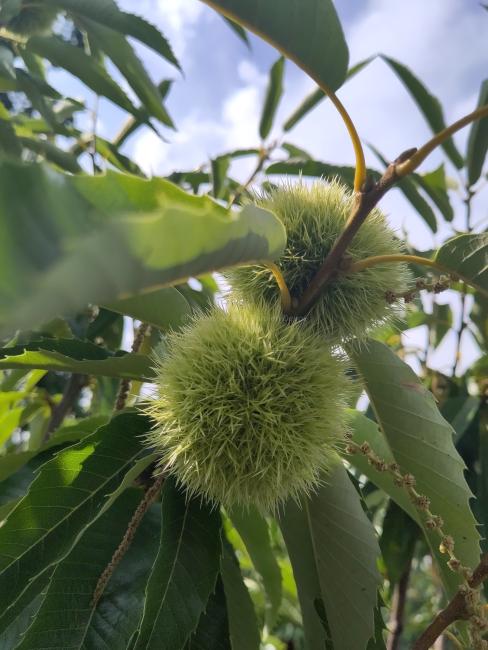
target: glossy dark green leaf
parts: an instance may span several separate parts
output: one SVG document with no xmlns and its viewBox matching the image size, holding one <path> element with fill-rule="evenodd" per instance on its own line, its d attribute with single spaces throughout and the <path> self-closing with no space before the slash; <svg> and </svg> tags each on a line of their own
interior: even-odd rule
<svg viewBox="0 0 488 650">
<path fill-rule="evenodd" d="M 478 477 L 477 494 L 480 505 L 480 522 L 483 539 L 482 544 L 483 551 L 487 553 L 488 547 L 488 409 L 485 403 L 480 414 L 479 441 L 479 457 L 480 471 Z"/>
<path fill-rule="evenodd" d="M 32 484 L 27 494 L 9 516 L 6 522 L 0 529 L 0 577 L 4 586 L 0 594 L 0 606 L 2 610 L 13 606 L 22 595 L 30 580 L 46 571 L 50 565 L 59 560 L 70 551 L 78 536 L 96 518 L 100 509 L 116 488 L 125 474 L 141 454 L 141 435 L 147 431 L 150 425 L 148 419 L 134 413 L 124 413 L 112 419 L 110 423 L 76 445 L 61 452 L 45 464 Z"/>
<path fill-rule="evenodd" d="M 31 581 L 24 591 L 22 595 L 13 606 L 4 611 L 0 617 L 0 647 L 7 649 L 16 648 L 32 621 L 42 602 L 42 593 L 49 581 L 51 572 L 47 571 Z"/>
<path fill-rule="evenodd" d="M 205 609 L 210 595 L 214 590 L 218 573 L 221 550 L 221 524 L 219 511 L 203 504 L 199 498 L 190 498 L 176 487 L 174 480 L 168 478 L 163 489 L 162 512 L 163 526 L 159 551 L 148 583 L 143 617 L 135 646 L 136 650 L 160 650 L 162 638 L 171 650 L 181 650 L 196 628 L 201 615 Z"/>
<path fill-rule="evenodd" d="M 284 131 L 286 132 L 290 130 L 314 108 L 323 100 L 327 97 L 324 91 L 318 87 L 307 96 L 286 120 L 283 126 Z M 359 62 L 348 70 L 345 81 L 349 80 L 353 77 L 371 62 L 376 57 L 368 57 L 368 58 Z"/>
<path fill-rule="evenodd" d="M 165 330 L 178 328 L 185 322 L 190 312 L 190 308 L 187 302 L 181 293 L 174 288 L 170 287 L 147 292 L 106 305 L 107 309 L 123 314 Z"/>
<path fill-rule="evenodd" d="M 441 105 L 438 99 L 430 93 L 424 85 L 407 67 L 395 60 L 382 54 L 381 57 L 392 69 L 403 83 L 422 113 L 434 133 L 442 131 L 446 126 Z M 454 165 L 459 169 L 463 168 L 464 162 L 463 158 L 457 149 L 451 137 L 441 144 L 446 154 Z"/>
<path fill-rule="evenodd" d="M 249 204 L 240 210 L 228 210 L 205 196 L 191 196 L 168 181 L 156 178 L 146 180 L 114 172 L 94 177 L 63 175 L 41 165 L 23 166 L 5 161 L 0 166 L 0 217 L 3 227 L 0 243 L 0 318 L 5 333 L 14 328 L 31 328 L 60 314 L 73 313 L 90 303 L 103 304 L 150 289 L 180 283 L 188 278 L 243 262 L 270 259 L 280 255 L 285 242 L 285 231 L 280 221 L 268 211 Z"/>
<path fill-rule="evenodd" d="M 374 617 L 375 623 L 375 629 L 374 634 L 369 641 L 366 650 L 387 650 L 385 642 L 385 632 L 387 628 L 383 619 L 381 608 L 384 604 L 382 600 L 381 596 L 378 597 L 379 602 L 375 609 Z"/>
<path fill-rule="evenodd" d="M 469 133 L 466 156 L 468 173 L 468 181 L 470 186 L 474 185 L 480 177 L 482 172 L 488 149 L 488 118 L 486 117 L 473 123 Z M 488 79 L 481 84 L 478 102 L 478 107 L 488 104 Z"/>
<path fill-rule="evenodd" d="M 383 521 L 382 528 L 382 533 L 379 542 L 383 561 L 391 588 L 398 583 L 412 561 L 415 545 L 421 533 L 420 529 L 416 522 L 409 517 L 393 500 L 389 502 Z"/>
<path fill-rule="evenodd" d="M 466 280 L 479 291 L 488 296 L 488 233 L 483 233 L 479 234 L 466 234 L 460 235 L 449 240 L 442 246 L 438 250 L 434 259 L 448 271 Z"/>
<path fill-rule="evenodd" d="M 292 501 L 288 502 L 280 518 L 280 522 L 297 585 L 307 643 L 310 650 L 317 650 L 330 647 L 334 650 L 364 650 L 370 637 L 374 634 L 374 612 L 376 605 L 379 576 L 376 567 L 376 559 L 380 554 L 373 527 L 362 508 L 360 498 L 342 465 L 338 464 L 318 491 L 300 505 Z"/>
<path fill-rule="evenodd" d="M 83 650 L 127 650 L 129 643 L 141 620 L 144 602 L 145 589 L 159 545 L 161 525 L 161 508 L 159 503 L 152 505 L 144 517 L 128 550 L 109 581 L 87 628 Z"/>
<path fill-rule="evenodd" d="M 280 57 L 273 65 L 270 71 L 269 80 L 259 126 L 259 133 L 262 140 L 266 139 L 270 132 L 273 125 L 274 118 L 283 92 L 283 78 L 285 66 L 285 61 L 284 57 Z"/>
<path fill-rule="evenodd" d="M 118 354 L 114 354 L 101 347 L 90 342 L 73 339 L 44 339 L 23 345 L 0 349 L 0 369 L 27 368 L 35 368 L 65 372 L 110 376 L 115 377 L 144 380 L 153 377 L 152 362 L 146 355 L 122 352 Z"/>
<path fill-rule="evenodd" d="M 479 537 L 469 503 L 472 495 L 464 477 L 464 463 L 453 445 L 453 429 L 439 412 L 433 395 L 421 383 L 411 368 L 384 344 L 369 340 L 368 345 L 353 354 L 354 362 L 363 381 L 378 422 L 384 434 L 395 460 L 405 472 L 414 474 L 419 491 L 430 499 L 432 512 L 442 517 L 446 528 L 455 540 L 457 557 L 467 566 L 475 567 L 479 557 Z"/>
<path fill-rule="evenodd" d="M 86 635 L 95 609 L 92 603 L 93 594 L 99 578 L 111 559 L 126 531 L 129 521 L 141 498 L 142 490 L 131 490 L 126 492 L 93 524 L 86 531 L 67 556 L 57 564 L 45 593 L 41 606 L 34 620 L 18 646 L 18 650 L 38 650 L 48 647 L 54 650 L 64 650 L 71 647 L 87 650 Z"/>
<path fill-rule="evenodd" d="M 281 571 L 271 544 L 267 521 L 253 508 L 245 510 L 233 509 L 229 514 L 233 524 L 243 541 L 255 568 L 261 577 L 268 601 L 269 619 L 269 628 L 273 627 L 282 600 L 282 582 Z"/>
<path fill-rule="evenodd" d="M 458 394 L 449 395 L 442 404 L 441 408 L 441 412 L 451 425 L 455 431 L 454 441 L 456 445 L 460 442 L 463 436 L 469 429 L 477 417 L 480 409 L 481 404 L 479 396 L 470 395 L 467 391 L 461 390 Z"/>
<path fill-rule="evenodd" d="M 61 447 L 73 442 L 77 442 L 107 423 L 108 416 L 100 415 L 80 419 L 76 424 L 64 426 L 55 431 L 49 441 L 34 451 L 16 451 L 13 453 L 7 453 L 0 458 L 0 483 L 4 481 L 17 472 L 34 458 L 38 456 L 41 458 L 45 455 L 44 462 L 47 460 L 48 450 L 55 450 L 56 447 Z M 32 471 L 32 479 L 34 475 Z"/>
<path fill-rule="evenodd" d="M 209 5 L 224 15 L 259 35 L 270 43 L 307 72 L 318 83 L 323 82 L 333 90 L 339 88 L 346 76 L 348 61 L 348 50 L 337 14 L 331 0 L 303 0 L 298 4 L 293 0 L 280 0 L 279 10 L 275 3 L 268 0 L 257 0 L 251 3 L 238 0 L 203 0 Z"/>
<path fill-rule="evenodd" d="M 223 552 L 221 560 L 221 572 L 226 599 L 232 650 L 260 650 L 260 636 L 257 616 L 248 589 L 244 583 L 239 564 L 231 545 L 224 538 L 223 543 Z"/>
<path fill-rule="evenodd" d="M 210 596 L 205 611 L 201 616 L 196 630 L 189 641 L 185 646 L 185 650 L 234 650 L 234 646 L 231 645 L 226 597 L 221 576 L 218 576 L 215 591 Z"/>
</svg>

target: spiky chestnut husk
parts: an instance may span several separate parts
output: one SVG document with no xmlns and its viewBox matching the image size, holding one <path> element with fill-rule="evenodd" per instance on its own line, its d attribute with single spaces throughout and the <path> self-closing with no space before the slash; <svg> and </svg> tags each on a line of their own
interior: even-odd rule
<svg viewBox="0 0 488 650">
<path fill-rule="evenodd" d="M 350 191 L 337 181 L 322 182 L 307 186 L 302 183 L 282 186 L 256 198 L 256 203 L 274 212 L 284 223 L 288 238 L 285 252 L 277 263 L 289 288 L 293 299 L 299 299 L 320 267 L 343 228 L 351 212 L 354 198 Z M 339 272 L 333 277 L 308 315 L 308 320 L 318 326 L 320 332 L 331 342 L 338 343 L 364 339 L 376 327 L 390 321 L 398 315 L 398 305 L 390 304 L 385 297 L 387 292 L 404 293 L 412 281 L 406 264 L 390 263 L 375 266 L 356 273 Z M 402 251 L 402 246 L 379 209 L 374 209 L 356 235 L 347 251 L 348 260 L 355 262 L 372 256 L 396 254 Z M 266 266 L 248 266 L 230 269 L 225 274 L 231 285 L 233 297 L 248 301 L 264 299 L 272 303 L 279 301 L 279 291 L 272 274 Z"/>
<path fill-rule="evenodd" d="M 230 304 L 226 312 L 219 308 L 197 315 L 187 327 L 169 335 L 164 353 L 156 361 L 158 396 L 146 408 L 156 423 L 146 442 L 159 453 L 159 470 L 168 469 L 189 492 L 230 508 L 255 506 L 262 512 L 274 511 L 288 497 L 296 498 L 311 491 L 337 457 L 336 450 L 344 440 L 346 399 L 349 393 L 349 382 L 345 376 L 343 360 L 333 355 L 318 335 L 303 321 L 286 322 L 279 309 L 265 304 Z"/>
<path fill-rule="evenodd" d="M 31 6 L 20 9 L 20 12 L 9 21 L 6 26 L 9 31 L 24 36 L 31 36 L 37 34 L 43 34 L 50 31 L 53 24 L 60 10 L 51 7 Z"/>
</svg>

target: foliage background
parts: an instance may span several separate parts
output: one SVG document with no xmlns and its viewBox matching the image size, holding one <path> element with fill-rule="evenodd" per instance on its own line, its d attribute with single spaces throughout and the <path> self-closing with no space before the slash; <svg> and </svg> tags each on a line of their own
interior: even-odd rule
<svg viewBox="0 0 488 650">
<path fill-rule="evenodd" d="M 158 127 L 166 142 L 144 126 L 119 149 L 128 159 L 109 151 L 111 162 L 134 171 L 129 157 L 148 173 L 168 176 L 189 190 L 188 180 L 207 180 L 196 188 L 227 200 L 256 165 L 255 155 L 227 162 L 217 157 L 231 149 L 260 147 L 259 123 L 271 65 L 276 61 L 276 52 L 252 36 L 250 50 L 214 12 L 195 0 L 163 0 L 159 2 L 121 3 L 126 10 L 140 12 L 160 26 L 174 46 L 186 76 L 140 45 L 135 46 L 154 80 L 175 79 L 164 104 L 178 127 L 176 133 L 160 123 Z M 475 107 L 487 62 L 485 50 L 477 46 L 480 24 L 488 20 L 488 13 L 479 4 L 459 2 L 393 3 L 385 1 L 367 3 L 337 2 L 351 52 L 351 64 L 380 52 L 395 57 L 410 68 L 443 103 L 446 123 Z M 480 495 L 486 494 L 486 442 L 482 436 L 486 404 L 481 398 L 486 365 L 472 373 L 471 365 L 486 344 L 486 304 L 480 298 L 464 297 L 466 314 L 474 307 L 472 322 L 461 330 L 463 296 L 450 290 L 433 299 L 424 297 L 424 307 L 431 316 L 423 317 L 417 304 L 411 308 L 408 334 L 386 331 L 379 335 L 420 373 L 457 432 L 456 442 L 469 467 L 470 487 Z M 385 604 L 391 604 L 394 583 L 400 579 L 415 550 L 405 621 L 404 648 L 416 637 L 438 608 L 442 598 L 438 577 L 413 524 L 364 478 L 359 479 L 368 513 L 382 538 Z M 389 160 L 406 148 L 426 141 L 431 133 L 421 113 L 386 62 L 378 57 L 339 91 L 365 142 L 371 142 Z M 274 520 L 269 523 L 269 542 L 261 537 L 260 546 L 271 552 L 260 559 L 252 554 L 242 521 L 240 538 L 236 517 L 225 522 L 229 539 L 237 550 L 246 583 L 253 597 L 265 645 L 275 648 L 303 648 L 304 638 L 295 585 L 279 528 Z M 486 229 L 486 181 L 483 177 L 467 224 L 461 176 L 442 152 L 436 152 L 419 171 L 432 172 L 445 164 L 446 186 L 442 170 L 423 179 L 433 187 L 440 177 L 442 210 L 430 199 L 419 214 L 396 188 L 381 202 L 396 228 L 407 233 L 410 244 L 420 251 L 431 251 L 458 230 L 474 227 L 479 231 Z M 52 416 L 78 374 L 32 371 L 28 374 L 5 361 L 2 388 L 5 394 L 21 386 L 21 393 L 4 401 L 2 441 L 12 435 L 3 452 L 35 453 L 52 422 Z M 324 102 L 285 137 L 301 150 L 274 147 L 264 168 L 273 161 L 298 157 L 297 172 L 310 159 L 351 166 L 352 152 L 344 130 L 329 102 Z M 91 324 L 92 312 L 84 312 L 66 322 L 54 321 L 41 335 L 66 338 L 72 335 L 108 346 L 107 374 L 120 375 L 124 360 L 110 355 L 117 348 L 129 349 L 132 342 L 132 319 L 104 312 Z M 103 146 L 104 140 L 113 140 L 128 114 L 99 98 L 65 72 L 48 66 L 47 80 L 66 95 L 85 100 L 88 110 L 75 115 L 73 125 Z M 103 376 L 80 386 L 72 407 L 83 434 L 93 431 L 102 420 L 108 418 L 117 390 L 118 380 Z M 282 144 L 281 124 L 314 85 L 293 65 L 286 62 L 285 91 L 266 142 Z M 31 480 L 33 466 L 49 455 L 48 449 L 15 476 L 9 475 L 2 485 L 2 517 Z M 78 348 L 76 342 L 57 349 L 71 359 L 62 370 L 84 371 L 71 360 L 99 354 L 92 347 Z M 200 293 L 192 292 L 197 283 L 181 290 L 192 304 L 207 300 L 218 287 L 207 277 Z M 162 329 L 181 319 L 181 304 L 165 296 L 168 318 Z M 85 170 L 107 167 L 103 152 L 94 158 L 85 153 L 78 159 Z M 127 82 L 109 61 L 106 69 L 134 102 L 135 98 Z M 56 30 L 79 46 L 79 35 L 61 20 Z M 27 331 L 4 343 L 21 347 L 36 335 Z M 450 379 L 461 331 L 462 355 L 456 367 L 458 382 Z M 17 629 L 10 621 L 3 642 L 13 646 Z M 147 362 L 141 359 L 141 372 L 127 371 L 125 375 L 149 378 Z M 93 577 L 102 570 L 110 556 L 109 551 L 94 564 Z M 446 200 L 450 200 L 456 217 L 449 224 L 445 219 Z M 377 170 L 381 167 L 375 154 L 368 150 L 368 163 Z M 461 151 L 466 150 L 466 132 L 455 137 Z M 126 514 L 138 501 L 128 489 Z M 72 143 L 62 135 L 51 142 L 65 148 Z M 94 541 L 108 520 L 101 520 L 98 528 L 89 529 Z M 279 572 L 283 583 L 283 599 L 278 612 Z M 60 431 L 67 441 L 76 439 L 76 431 Z M 482 522 L 486 515 L 482 501 L 476 514 Z M 115 544 L 121 533 L 115 526 L 111 543 Z M 157 341 L 154 332 L 144 351 Z M 143 573 L 142 586 L 149 567 L 137 567 Z M 152 316 L 159 325 L 167 316 Z M 257 176 L 255 182 L 266 181 L 266 175 Z M 115 437 L 115 429 L 109 429 L 105 435 Z M 119 311 L 130 315 L 133 311 L 119 307 Z M 148 538 L 157 536 L 157 524 Z M 111 508 L 106 516 L 117 517 Z M 434 219 L 438 232 L 431 232 Z"/>
</svg>

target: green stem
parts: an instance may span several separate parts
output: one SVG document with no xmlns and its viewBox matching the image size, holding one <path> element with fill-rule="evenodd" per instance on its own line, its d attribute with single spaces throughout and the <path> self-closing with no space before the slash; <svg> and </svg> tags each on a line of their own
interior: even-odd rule
<svg viewBox="0 0 488 650">
<path fill-rule="evenodd" d="M 398 177 L 403 177 L 414 171 L 425 159 L 430 153 L 449 138 L 455 133 L 469 124 L 484 117 L 488 116 L 488 105 L 485 105 L 465 116 L 454 123 L 437 134 L 430 140 L 413 154 L 408 160 L 396 166 L 396 173 Z"/>
<path fill-rule="evenodd" d="M 358 272 L 377 265 L 387 263 L 407 263 L 409 262 L 431 267 L 443 273 L 452 273 L 452 271 L 432 260 L 415 255 L 397 254 L 390 255 L 386 255 L 369 257 L 354 263 L 347 269 L 348 273 Z"/>
<path fill-rule="evenodd" d="M 276 264 L 267 261 L 266 266 L 271 270 L 279 288 L 281 297 L 281 301 L 282 311 L 286 314 L 290 314 L 292 306 L 292 301 L 290 293 L 288 287 L 284 278 L 280 270 Z"/>
<path fill-rule="evenodd" d="M 347 269 L 346 273 L 355 273 L 380 264 L 391 263 L 414 263 L 432 268 L 439 272 L 450 276 L 454 276 L 484 295 L 488 294 L 482 287 L 474 283 L 470 278 L 459 273 L 457 270 L 446 267 L 433 260 L 414 255 L 395 254 L 389 255 L 375 256 L 361 260 L 350 265 Z"/>
</svg>

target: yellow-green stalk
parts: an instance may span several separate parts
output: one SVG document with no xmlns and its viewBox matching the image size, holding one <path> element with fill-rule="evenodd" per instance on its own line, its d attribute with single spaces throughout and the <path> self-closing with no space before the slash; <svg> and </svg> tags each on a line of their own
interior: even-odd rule
<svg viewBox="0 0 488 650">
<path fill-rule="evenodd" d="M 364 339 L 374 328 L 392 320 L 398 313 L 398 305 L 390 304 L 385 296 L 392 293 L 403 293 L 409 288 L 410 274 L 406 264 L 388 262 L 357 272 L 348 272 L 347 266 L 373 256 L 398 254 L 402 252 L 401 244 L 387 224 L 386 218 L 378 209 L 374 209 L 351 242 L 341 267 L 331 279 L 306 318 L 329 342 L 338 343 Z M 333 244 L 342 231 L 351 211 L 354 200 L 353 194 L 336 180 L 328 183 L 318 181 L 309 187 L 303 183 L 286 185 L 256 197 L 256 203 L 274 212 L 284 222 L 288 239 L 284 254 L 276 263 L 291 294 L 292 300 L 298 301 L 328 254 Z M 245 301 L 266 301 L 273 305 L 281 298 L 274 276 L 266 266 L 235 267 L 226 272 L 233 298 Z"/>
</svg>

